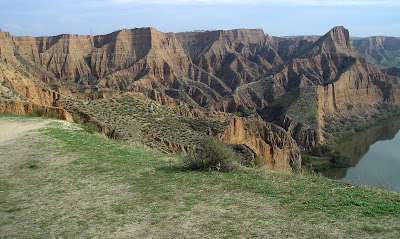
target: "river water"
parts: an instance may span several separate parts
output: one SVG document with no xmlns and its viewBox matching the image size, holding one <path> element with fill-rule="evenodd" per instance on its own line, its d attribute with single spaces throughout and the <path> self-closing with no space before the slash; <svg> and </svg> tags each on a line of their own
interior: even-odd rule
<svg viewBox="0 0 400 239">
<path fill-rule="evenodd" d="M 395 118 L 380 123 L 362 132 L 356 134 L 341 141 L 338 146 L 339 150 L 344 154 L 348 156 L 352 159 L 352 166 L 348 168 L 340 168 L 330 169 L 322 173 L 324 176 L 335 179 L 338 179 L 356 184 L 366 185 L 383 188 L 394 191 L 400 192 L 400 118 Z"/>
</svg>

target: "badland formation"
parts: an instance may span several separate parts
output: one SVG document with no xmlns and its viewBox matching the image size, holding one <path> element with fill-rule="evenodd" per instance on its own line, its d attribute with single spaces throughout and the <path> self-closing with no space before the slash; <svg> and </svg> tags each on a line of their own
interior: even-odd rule
<svg viewBox="0 0 400 239">
<path fill-rule="evenodd" d="M 308 149 L 316 145 L 327 143 L 339 132 L 326 122 L 345 122 L 349 125 L 373 119 L 388 107 L 400 104 L 399 84 L 400 74 L 400 40 L 392 37 L 374 37 L 352 40 L 347 29 L 336 26 L 323 36 L 274 37 L 264 33 L 262 29 L 246 29 L 176 33 L 162 33 L 153 28 L 144 28 L 116 31 L 107 35 L 91 36 L 61 35 L 49 37 L 16 37 L 6 32 L 0 32 L 0 112 L 23 114 L 45 107 L 48 114 L 55 112 L 58 118 L 72 121 L 73 117 L 96 123 L 104 133 L 114 138 L 140 142 L 166 152 L 186 151 L 197 144 L 203 135 L 211 135 L 226 143 L 239 145 L 251 158 L 260 157 L 268 168 L 275 170 L 290 170 L 291 166 L 301 166 L 300 149 Z"/>
</svg>

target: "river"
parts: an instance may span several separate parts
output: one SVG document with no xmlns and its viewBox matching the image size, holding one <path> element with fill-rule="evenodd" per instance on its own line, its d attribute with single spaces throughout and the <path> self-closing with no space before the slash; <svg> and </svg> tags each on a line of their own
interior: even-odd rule
<svg viewBox="0 0 400 239">
<path fill-rule="evenodd" d="M 325 177 L 351 182 L 355 184 L 366 185 L 388 189 L 400 193 L 400 118 L 395 118 L 380 123 L 364 131 L 342 140 L 338 145 L 338 149 L 345 155 L 349 156 L 352 160 L 351 167 L 347 168 L 338 168 L 330 169 L 322 173 Z"/>
</svg>

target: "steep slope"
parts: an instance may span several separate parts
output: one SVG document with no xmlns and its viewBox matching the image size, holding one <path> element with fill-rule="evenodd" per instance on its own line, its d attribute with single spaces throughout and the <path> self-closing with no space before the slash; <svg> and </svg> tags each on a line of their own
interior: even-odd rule
<svg viewBox="0 0 400 239">
<path fill-rule="evenodd" d="M 398 89 L 387 80 L 379 70 L 370 66 L 356 51 L 351 42 L 347 29 L 340 27 L 336 27 L 304 50 L 299 52 L 297 57 L 286 62 L 277 67 L 257 81 L 237 88 L 234 95 L 222 102 L 218 103 L 216 109 L 231 111 L 239 111 L 245 106 L 251 111 L 257 111 L 265 120 L 274 122 L 288 130 L 301 146 L 307 148 L 324 141 L 322 128 L 325 116 L 333 114 L 340 118 L 343 114 L 357 114 L 378 104 L 386 103 L 391 104 L 400 104 L 397 95 Z"/>
<path fill-rule="evenodd" d="M 301 168 L 301 161 L 299 156 L 300 152 L 295 142 L 285 130 L 275 125 L 258 120 L 241 118 L 242 117 L 233 117 L 229 125 L 219 137 L 222 141 L 234 144 L 242 144 L 249 148 L 252 152 L 263 160 L 266 167 L 275 170 L 282 170 L 289 171 L 292 164 L 297 168 Z"/>
<path fill-rule="evenodd" d="M 33 75 L 29 73 L 26 66 L 22 64 L 16 57 L 14 37 L 7 33 L 0 32 L 0 113 L 28 114 L 40 108 L 45 108 L 45 115 L 49 116 L 51 112 L 57 118 L 72 121 L 72 117 L 68 112 L 61 108 L 57 107 L 57 102 L 60 98 L 60 94 L 49 87 Z"/>
<path fill-rule="evenodd" d="M 29 102 L 35 102 L 45 105 L 59 105 L 85 120 L 90 120 L 105 128 L 102 122 L 106 123 L 123 139 L 141 138 L 147 144 L 165 151 L 185 151 L 199 142 L 202 136 L 208 134 L 217 135 L 225 130 L 212 122 L 217 114 L 205 112 L 201 106 L 211 105 L 224 95 L 230 94 L 231 90 L 222 80 L 192 63 L 175 34 L 159 32 L 151 28 L 118 31 L 104 36 L 81 36 L 63 35 L 52 37 L 15 37 L 6 34 L 10 51 L 5 53 L 4 69 L 16 66 L 20 67 L 20 74 L 24 74 L 25 78 L 14 77 L 8 81 L 8 71 L 4 70 L 2 77 L 13 90 L 17 92 Z M 274 161 L 265 165 L 276 170 L 290 170 L 289 161 L 300 167 L 301 158 L 295 141 L 282 145 L 274 152 L 274 140 L 278 142 L 291 139 L 282 128 L 280 134 L 273 134 L 256 145 L 250 145 L 254 152 L 253 157 L 260 156 L 269 162 L 272 157 Z M 150 117 L 144 119 L 142 114 L 134 115 L 132 124 L 125 118 L 129 113 L 129 105 L 113 105 L 121 99 L 123 92 L 142 92 L 144 98 L 143 105 L 135 106 L 143 112 L 150 110 Z M 35 89 L 34 81 L 43 87 L 38 90 L 43 94 L 31 94 L 30 91 Z M 136 102 L 138 98 L 131 96 L 122 98 L 124 102 Z M 219 124 L 228 125 L 231 115 L 227 114 Z M 163 111 L 158 113 L 159 103 L 168 107 Z M 173 132 L 164 127 L 163 123 L 172 124 Z M 232 138 L 227 137 L 224 141 L 231 143 Z M 115 114 L 123 116 L 124 120 L 117 118 Z M 147 105 L 151 105 L 151 109 L 142 109 Z M 103 107 L 99 112 L 97 102 Z M 146 96 L 157 101 L 152 103 Z M 103 104 L 108 104 L 110 108 L 104 108 Z M 270 151 L 265 150 L 266 146 L 271 147 Z M 41 96 L 47 92 L 54 94 Z M 126 129 L 125 124 L 132 126 Z M 245 141 L 240 143 L 247 146 Z M 247 128 L 241 130 L 246 133 Z M 271 129 L 270 125 L 265 130 Z"/>
<path fill-rule="evenodd" d="M 395 37 L 375 36 L 376 37 L 371 37 L 360 39 L 353 40 L 354 46 L 361 55 L 371 64 L 378 66 L 379 68 L 396 67 L 400 67 L 400 39 Z"/>
<path fill-rule="evenodd" d="M 11 37 L 16 57 L 23 64 L 27 66 L 32 74 L 61 92 L 72 97 L 92 99 L 113 96 L 115 91 L 134 91 L 145 92 L 150 97 L 154 99 L 159 95 L 163 103 L 173 102 L 172 98 L 194 106 L 209 107 L 241 85 L 248 83 L 261 76 L 284 61 L 291 58 L 301 49 L 308 47 L 312 42 L 304 39 L 292 40 L 268 36 L 261 30 L 240 30 L 174 34 L 159 32 L 153 28 L 139 28 L 141 29 L 123 30 L 100 36 L 85 36 L 61 35 L 53 37 Z"/>
<path fill-rule="evenodd" d="M 265 35 L 261 29 L 248 30 L 244 29 L 237 30 L 179 34 L 181 40 L 186 51 L 191 57 L 196 65 L 209 72 L 224 81 L 232 90 L 238 86 L 247 83 L 267 70 L 283 62 L 275 50 L 271 47 L 272 37 Z"/>
</svg>

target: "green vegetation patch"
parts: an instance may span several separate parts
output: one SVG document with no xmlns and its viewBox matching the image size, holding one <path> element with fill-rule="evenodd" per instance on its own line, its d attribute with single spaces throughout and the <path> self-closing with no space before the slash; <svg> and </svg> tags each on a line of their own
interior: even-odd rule
<svg viewBox="0 0 400 239">
<path fill-rule="evenodd" d="M 288 116 L 292 122 L 296 122 L 301 124 L 307 128 L 315 129 L 318 127 L 317 116 L 317 111 L 315 106 L 317 105 L 317 98 L 316 87 L 309 87 L 305 88 L 297 88 L 290 91 L 283 95 L 277 99 L 269 106 L 264 109 L 262 113 L 265 117 L 271 121 L 283 116 Z"/>
<path fill-rule="evenodd" d="M 192 149 L 184 156 L 183 161 L 184 167 L 191 170 L 214 170 L 227 172 L 236 169 L 238 169 L 241 164 L 239 157 L 227 144 L 223 143 L 212 137 L 204 137 L 200 145 Z"/>
<path fill-rule="evenodd" d="M 181 165 L 180 156 L 163 154 L 136 144 L 110 140 L 101 135 L 91 134 L 78 128 L 58 123 L 51 123 L 51 127 L 20 140 L 17 145 L 0 145 L 0 229 L 2 236 L 23 238 L 42 237 L 84 238 L 99 237 L 119 238 L 123 237 L 202 238 L 206 237 L 237 238 L 272 237 L 327 238 L 331 237 L 346 238 L 362 238 L 372 234 L 377 237 L 396 238 L 400 233 L 400 195 L 391 192 L 357 186 L 324 178 L 317 175 L 279 173 L 269 172 L 264 169 L 244 168 L 228 172 L 187 170 Z M 38 164 L 39 169 L 31 170 L 18 166 Z"/>
</svg>

